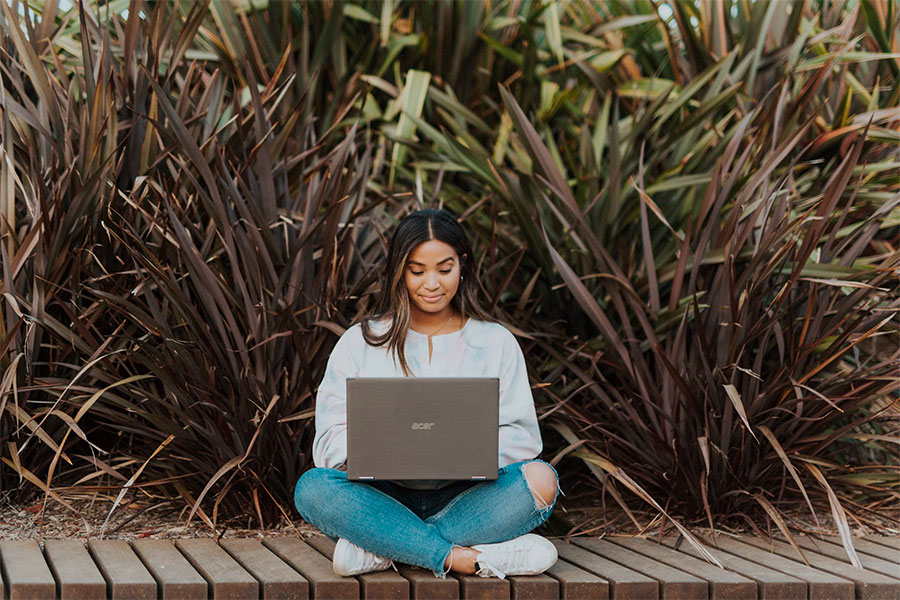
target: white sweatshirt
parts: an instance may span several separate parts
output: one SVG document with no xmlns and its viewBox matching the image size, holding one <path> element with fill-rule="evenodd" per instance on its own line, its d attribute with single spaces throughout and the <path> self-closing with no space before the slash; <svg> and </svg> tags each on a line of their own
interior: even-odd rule
<svg viewBox="0 0 900 600">
<path fill-rule="evenodd" d="M 542 449 L 542 442 L 523 354 L 515 337 L 502 325 L 469 318 L 461 330 L 432 337 L 432 358 L 428 359 L 428 336 L 409 329 L 405 345 L 406 360 L 413 375 L 427 377 L 498 377 L 500 381 L 499 400 L 499 444 L 498 467 L 538 457 Z M 346 455 L 346 379 L 350 377 L 403 377 L 403 371 L 386 346 L 376 347 L 368 345 L 364 340 L 360 324 L 355 324 L 342 335 L 330 355 L 324 376 L 317 390 L 315 421 L 316 431 L 313 443 L 313 459 L 316 466 L 345 470 Z M 453 482 L 437 480 L 402 480 L 395 483 L 418 489 L 436 489 Z M 373 323 L 373 330 L 377 333 L 387 330 L 387 322 Z"/>
</svg>

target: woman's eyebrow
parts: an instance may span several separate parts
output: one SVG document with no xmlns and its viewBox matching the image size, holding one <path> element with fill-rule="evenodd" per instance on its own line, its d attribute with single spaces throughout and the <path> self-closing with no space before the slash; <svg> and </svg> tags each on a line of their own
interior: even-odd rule
<svg viewBox="0 0 900 600">
<path fill-rule="evenodd" d="M 412 265 L 425 266 L 424 263 L 417 262 L 417 261 L 410 260 L 409 259 L 408 264 Z M 448 261 L 451 261 L 455 258 L 451 256 L 444 259 L 438 262 L 437 264 L 440 265 Z"/>
</svg>

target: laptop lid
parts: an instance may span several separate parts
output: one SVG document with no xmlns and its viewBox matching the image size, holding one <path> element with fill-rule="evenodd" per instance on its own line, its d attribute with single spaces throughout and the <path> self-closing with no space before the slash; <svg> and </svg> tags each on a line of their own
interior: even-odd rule
<svg viewBox="0 0 900 600">
<path fill-rule="evenodd" d="M 349 480 L 495 480 L 498 468 L 499 378 L 400 377 L 396 378 L 347 378 L 347 472 Z"/>
</svg>

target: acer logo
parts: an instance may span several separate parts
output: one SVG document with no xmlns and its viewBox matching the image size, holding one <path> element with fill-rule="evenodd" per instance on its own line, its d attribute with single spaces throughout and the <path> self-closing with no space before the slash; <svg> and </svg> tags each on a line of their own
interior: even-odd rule
<svg viewBox="0 0 900 600">
<path fill-rule="evenodd" d="M 412 429 L 417 430 L 426 429 L 424 430 L 429 430 L 433 427 L 434 423 L 413 423 L 412 425 Z"/>
</svg>

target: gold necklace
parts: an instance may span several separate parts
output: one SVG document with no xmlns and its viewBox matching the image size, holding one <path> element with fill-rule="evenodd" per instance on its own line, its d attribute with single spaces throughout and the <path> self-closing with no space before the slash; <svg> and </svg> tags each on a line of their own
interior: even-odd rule
<svg viewBox="0 0 900 600">
<path fill-rule="evenodd" d="M 451 314 L 449 318 L 445 321 L 441 327 L 434 331 L 430 333 L 426 334 L 429 338 L 435 335 L 444 329 L 456 315 L 455 314 Z"/>
</svg>

